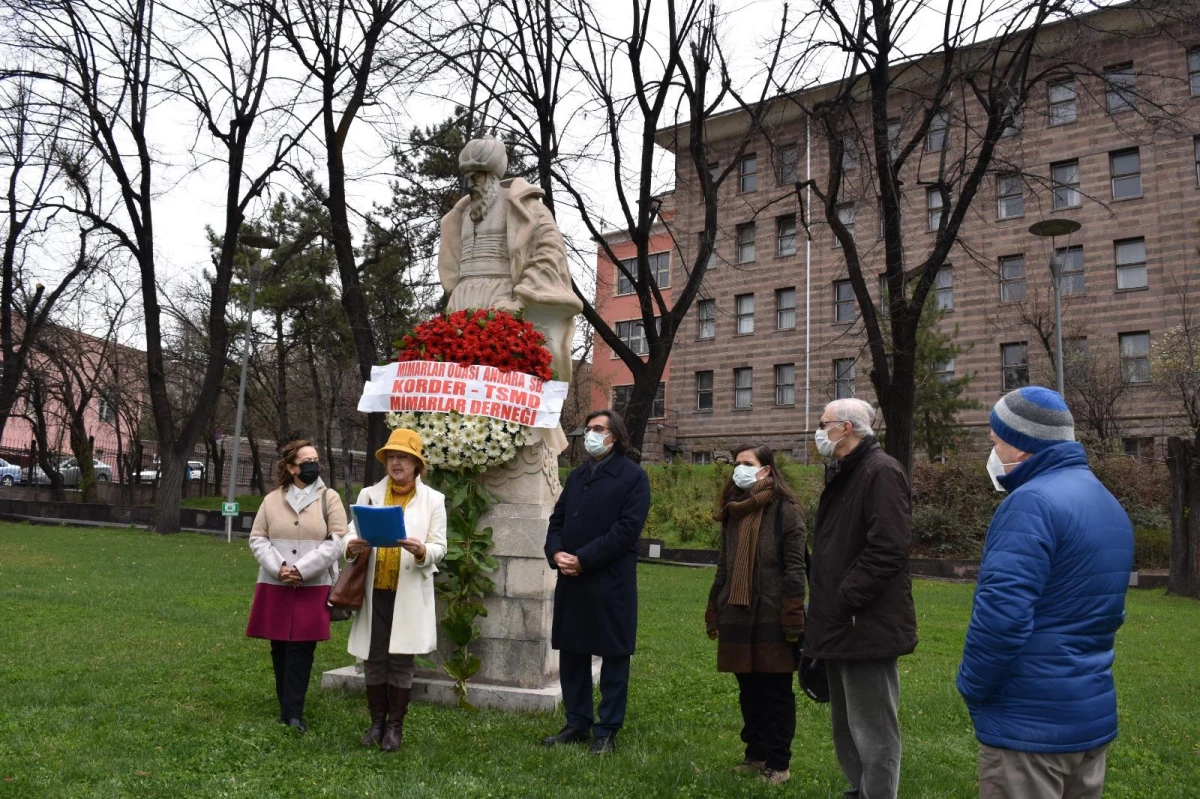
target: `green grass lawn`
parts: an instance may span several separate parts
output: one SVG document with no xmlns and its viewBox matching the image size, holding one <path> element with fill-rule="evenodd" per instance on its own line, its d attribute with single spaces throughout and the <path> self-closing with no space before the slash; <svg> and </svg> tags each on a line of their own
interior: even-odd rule
<svg viewBox="0 0 1200 799">
<path fill-rule="evenodd" d="M 311 689 L 307 712 L 311 732 L 300 738 L 278 724 L 266 643 L 243 637 L 256 566 L 244 542 L 228 545 L 211 537 L 0 524 L 0 797 L 154 796 L 653 797 L 838 796 L 843 785 L 830 742 L 827 709 L 801 699 L 790 787 L 772 790 L 729 772 L 741 755 L 734 679 L 714 671 L 714 645 L 703 636 L 702 613 L 711 571 L 642 566 L 640 646 L 634 660 L 629 713 L 619 752 L 610 759 L 591 759 L 582 750 L 546 751 L 535 741 L 561 725 L 559 717 L 465 712 L 445 707 L 416 706 L 409 717 L 404 748 L 396 757 L 360 749 L 356 743 L 367 721 L 361 695 Z M 1118 642 L 1117 670 L 1122 730 L 1109 755 L 1108 797 L 1179 797 L 1195 795 L 1200 765 L 1200 603 L 1133 591 Z M 974 793 L 976 744 L 953 682 L 973 590 L 967 585 L 919 581 L 914 585 L 922 640 L 915 655 L 902 659 L 903 797 L 968 797 Z M 317 671 L 348 664 L 345 624 L 317 652 Z"/>
</svg>

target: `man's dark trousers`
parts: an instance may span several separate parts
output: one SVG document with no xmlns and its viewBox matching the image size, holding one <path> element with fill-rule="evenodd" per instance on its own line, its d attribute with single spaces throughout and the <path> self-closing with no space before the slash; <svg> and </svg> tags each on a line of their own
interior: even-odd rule
<svg viewBox="0 0 1200 799">
<path fill-rule="evenodd" d="M 560 679 L 568 725 L 586 731 L 593 728 L 593 697 L 592 656 L 564 650 L 560 652 Z M 630 656 L 603 657 L 600 678 L 601 700 L 598 710 L 598 720 L 594 725 L 594 737 L 599 738 L 614 735 L 622 727 L 626 711 L 630 670 Z"/>
</svg>

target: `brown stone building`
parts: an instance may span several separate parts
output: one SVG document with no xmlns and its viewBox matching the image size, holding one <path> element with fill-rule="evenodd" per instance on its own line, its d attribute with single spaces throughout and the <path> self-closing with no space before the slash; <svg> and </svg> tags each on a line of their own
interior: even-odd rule
<svg viewBox="0 0 1200 799">
<path fill-rule="evenodd" d="M 1121 399 L 1120 433 L 1128 450 L 1145 454 L 1182 426 L 1177 410 L 1149 383 L 1151 343 L 1183 317 L 1177 287 L 1200 291 L 1200 31 L 1189 29 L 1150 38 L 1094 32 L 1105 27 L 1123 30 L 1134 24 L 1119 10 L 1091 15 L 1088 38 L 1074 53 L 1086 52 L 1090 70 L 1052 71 L 998 151 L 994 171 L 981 187 L 936 289 L 936 303 L 946 311 L 940 324 L 970 350 L 942 366 L 946 376 L 973 375 L 968 392 L 984 409 L 963 414 L 961 423 L 980 433 L 986 430 L 987 411 L 1005 391 L 1031 381 L 1053 386 L 1053 370 L 1035 323 L 1052 304 L 1048 263 L 1055 248 L 1064 262 L 1064 346 L 1114 354 L 1129 384 Z M 814 198 L 808 231 L 797 181 L 825 175 L 828 144 L 791 106 L 777 113 L 769 130 L 756 137 L 719 191 L 720 226 L 714 263 L 673 352 L 666 411 L 677 449 L 700 463 L 742 441 L 762 441 L 801 460 L 824 403 L 840 395 L 874 399 L 868 373 L 871 367 L 840 249 Z M 906 167 L 902 204 L 907 258 L 923 259 L 939 220 L 938 195 L 924 186 L 938 173 L 940 151 L 963 146 L 972 106 L 965 98 Z M 676 161 L 673 281 L 680 286 L 697 253 L 704 206 L 685 150 Z M 867 263 L 882 246 L 878 205 L 867 175 L 839 209 Z M 709 141 L 720 169 L 722 146 L 745 134 L 745 115 L 735 111 L 710 120 Z M 1064 216 L 1083 224 L 1078 233 L 1052 241 L 1029 233 L 1031 223 Z M 861 141 L 850 142 L 846 158 L 862 160 L 845 178 L 872 171 Z M 1042 36 L 1079 37 L 1061 24 L 1045 29 Z M 675 130 L 665 130 L 658 141 L 676 151 Z"/>
</svg>

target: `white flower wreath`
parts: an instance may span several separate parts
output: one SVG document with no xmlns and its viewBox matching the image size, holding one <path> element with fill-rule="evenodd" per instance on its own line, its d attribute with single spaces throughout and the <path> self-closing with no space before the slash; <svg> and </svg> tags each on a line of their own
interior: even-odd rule
<svg viewBox="0 0 1200 799">
<path fill-rule="evenodd" d="M 488 417 L 450 413 L 404 413 L 387 413 L 386 422 L 390 429 L 406 428 L 415 430 L 421 437 L 425 462 L 429 468 L 459 472 L 468 471 L 481 471 L 506 463 L 516 456 L 517 449 L 533 441 L 533 429 L 514 423 Z"/>
</svg>

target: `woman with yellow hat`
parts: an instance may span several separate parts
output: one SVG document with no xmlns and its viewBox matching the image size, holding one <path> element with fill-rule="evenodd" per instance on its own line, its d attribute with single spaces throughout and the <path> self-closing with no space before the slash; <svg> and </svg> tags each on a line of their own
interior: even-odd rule
<svg viewBox="0 0 1200 799">
<path fill-rule="evenodd" d="M 368 706 L 372 723 L 360 742 L 364 746 L 379 745 L 382 751 L 396 751 L 401 745 L 415 667 L 414 656 L 435 650 L 437 625 L 434 594 L 434 576 L 447 548 L 445 495 L 425 485 L 421 479 L 425 467 L 420 436 L 412 429 L 396 429 L 375 456 L 385 466 L 386 477 L 360 492 L 357 505 L 403 506 L 406 536 L 397 548 L 373 548 L 358 536 L 353 521 L 344 540 L 347 559 L 370 557 L 363 607 L 356 613 L 349 635 L 348 652 L 364 662 Z"/>
</svg>

